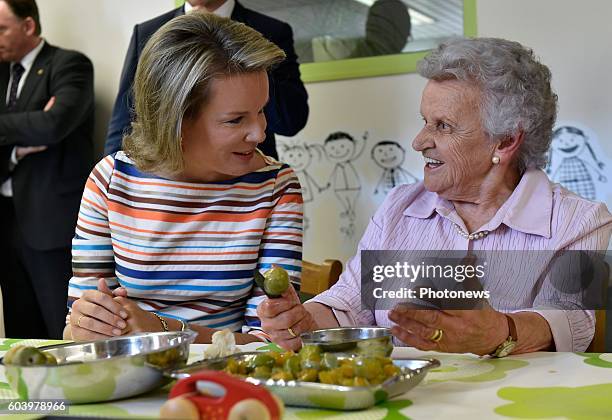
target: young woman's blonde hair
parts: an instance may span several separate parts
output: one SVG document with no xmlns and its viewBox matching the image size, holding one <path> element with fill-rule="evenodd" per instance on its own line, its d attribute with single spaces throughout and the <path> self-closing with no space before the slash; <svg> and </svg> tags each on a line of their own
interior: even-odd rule
<svg viewBox="0 0 612 420">
<path fill-rule="evenodd" d="M 184 165 L 181 143 L 181 130 L 183 119 L 195 117 L 207 101 L 212 80 L 219 77 L 238 74 L 266 71 L 286 58 L 284 52 L 258 32 L 244 24 L 203 12 L 193 12 L 173 19 L 157 31 L 148 41 L 141 55 L 135 77 L 134 88 L 135 120 L 132 124 L 132 133 L 124 137 L 123 148 L 139 169 L 146 172 L 170 175 L 181 173 Z"/>
</svg>

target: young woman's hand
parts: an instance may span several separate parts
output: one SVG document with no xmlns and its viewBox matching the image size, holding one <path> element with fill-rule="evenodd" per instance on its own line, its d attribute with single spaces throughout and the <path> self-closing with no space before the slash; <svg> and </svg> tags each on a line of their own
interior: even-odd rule
<svg viewBox="0 0 612 420">
<path fill-rule="evenodd" d="M 151 312 L 145 310 L 139 307 L 135 301 L 122 296 L 118 296 L 114 298 L 115 302 L 121 305 L 128 315 L 125 320 L 127 323 L 126 333 L 147 332 L 159 332 L 164 331 L 163 325 L 158 317 Z"/>
<path fill-rule="evenodd" d="M 82 341 L 103 339 L 124 334 L 127 326 L 126 318 L 128 317 L 128 312 L 124 309 L 120 303 L 114 300 L 115 296 L 108 287 L 104 279 L 98 280 L 98 290 L 86 290 L 80 298 L 73 302 L 70 318 L 70 329 L 73 340 Z M 124 288 L 119 288 L 115 290 L 119 296 L 127 294 Z"/>
</svg>

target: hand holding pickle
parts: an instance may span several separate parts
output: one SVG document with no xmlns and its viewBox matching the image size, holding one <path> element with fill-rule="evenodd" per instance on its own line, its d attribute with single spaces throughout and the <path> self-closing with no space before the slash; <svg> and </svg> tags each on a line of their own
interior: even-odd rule
<svg viewBox="0 0 612 420">
<path fill-rule="evenodd" d="M 286 290 L 277 297 L 269 297 L 259 304 L 257 312 L 262 324 L 262 329 L 268 333 L 273 342 L 288 350 L 297 350 L 301 347 L 302 343 L 299 337 L 300 334 L 315 329 L 316 325 L 311 315 L 300 302 L 299 298 L 294 288 L 288 282 Z M 275 289 L 271 292 L 278 292 L 280 289 Z"/>
</svg>

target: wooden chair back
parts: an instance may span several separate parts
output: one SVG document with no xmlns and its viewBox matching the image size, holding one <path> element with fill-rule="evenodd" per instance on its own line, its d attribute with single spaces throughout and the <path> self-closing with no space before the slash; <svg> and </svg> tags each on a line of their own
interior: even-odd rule
<svg viewBox="0 0 612 420">
<path fill-rule="evenodd" d="M 322 264 L 318 264 L 306 261 L 302 261 L 302 267 L 300 292 L 307 295 L 316 295 L 330 288 L 332 285 L 336 283 L 342 271 L 342 264 L 339 260 L 327 259 Z"/>
<path fill-rule="evenodd" d="M 586 351 L 596 353 L 602 353 L 606 351 L 606 309 L 595 310 L 596 320 L 594 337 Z"/>
<path fill-rule="evenodd" d="M 596 320 L 595 325 L 595 331 L 593 339 L 586 351 L 596 353 L 601 353 L 606 352 L 606 335 L 607 323 L 606 321 L 607 309 L 599 309 L 595 311 Z M 604 262 L 605 266 L 605 275 L 603 285 L 603 298 L 607 306 L 608 300 L 608 289 L 610 285 L 610 267 L 607 262 Z"/>
</svg>

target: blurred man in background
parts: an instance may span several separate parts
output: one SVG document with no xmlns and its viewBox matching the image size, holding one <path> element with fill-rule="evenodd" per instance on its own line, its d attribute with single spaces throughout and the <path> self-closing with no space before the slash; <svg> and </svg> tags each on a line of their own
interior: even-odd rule
<svg viewBox="0 0 612 420">
<path fill-rule="evenodd" d="M 246 24 L 259 32 L 282 49 L 286 55 L 286 59 L 269 73 L 270 99 L 264 111 L 267 120 L 266 139 L 259 147 L 265 155 L 278 158 L 275 141 L 275 133 L 286 136 L 294 136 L 305 126 L 308 116 L 308 96 L 300 77 L 299 67 L 293 43 L 293 32 L 288 24 L 243 7 L 237 0 L 187 0 L 185 5 L 135 26 L 124 63 L 117 97 L 113 109 L 105 146 L 105 155 L 111 154 L 121 149 L 123 135 L 129 131 L 132 118 L 133 99 L 131 90 L 138 61 L 145 44 L 154 32 L 174 17 L 196 10 L 202 10 Z"/>
<path fill-rule="evenodd" d="M 71 243 L 84 184 L 92 166 L 94 113 L 93 68 L 89 59 L 80 53 L 53 47 L 42 38 L 38 9 L 35 0 L 0 0 L 0 219 L 2 271 L 0 275 L 7 337 L 32 338 L 60 338 L 65 323 L 67 284 L 71 274 Z"/>
</svg>

